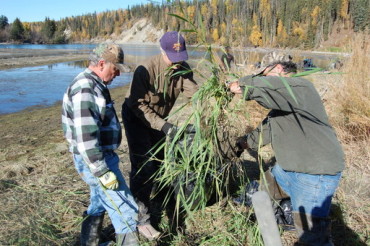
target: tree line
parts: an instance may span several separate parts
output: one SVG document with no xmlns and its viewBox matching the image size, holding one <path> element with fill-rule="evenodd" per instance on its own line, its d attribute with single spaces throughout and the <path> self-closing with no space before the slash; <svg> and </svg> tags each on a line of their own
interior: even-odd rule
<svg viewBox="0 0 370 246">
<path fill-rule="evenodd" d="M 187 1 L 179 0 L 171 1 L 167 0 L 160 3 L 152 2 L 145 4 L 135 5 L 130 8 L 69 17 L 56 21 L 46 17 L 43 22 L 22 22 L 18 17 L 10 25 L 6 16 L 0 15 L 0 42 L 39 43 L 52 43 L 85 42 L 97 38 L 109 38 L 113 35 L 117 36 L 124 30 L 131 28 L 135 21 L 143 17 L 148 18 L 155 27 L 166 30 L 189 30 L 193 28 L 192 22 L 196 27 L 200 27 L 201 31 L 208 42 L 225 45 L 287 47 L 313 48 L 328 39 L 331 33 L 347 29 L 357 32 L 370 32 L 370 0 L 364 0 L 224 0 L 197 0 Z M 185 34 L 189 43 L 194 44 L 199 43 L 199 33 L 189 32 Z M 175 14 L 181 18 L 174 17 Z"/>
</svg>

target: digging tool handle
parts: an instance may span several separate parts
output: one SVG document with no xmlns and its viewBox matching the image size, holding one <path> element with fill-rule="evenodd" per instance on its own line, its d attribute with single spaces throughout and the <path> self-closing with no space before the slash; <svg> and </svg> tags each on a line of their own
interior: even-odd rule
<svg viewBox="0 0 370 246">
<path fill-rule="evenodd" d="M 282 246 L 281 240 L 278 228 L 273 211 L 271 201 L 268 195 L 265 191 L 258 191 L 252 195 L 252 203 L 254 208 L 258 223 L 263 239 L 265 246 Z"/>
</svg>

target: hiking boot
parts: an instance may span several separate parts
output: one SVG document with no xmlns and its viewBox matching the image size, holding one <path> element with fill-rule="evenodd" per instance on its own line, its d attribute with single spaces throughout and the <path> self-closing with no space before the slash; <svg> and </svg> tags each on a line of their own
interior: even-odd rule
<svg viewBox="0 0 370 246">
<path fill-rule="evenodd" d="M 81 233 L 80 240 L 81 246 L 99 246 L 100 234 L 102 227 L 104 216 L 104 214 L 103 214 L 99 216 L 95 216 L 87 215 L 86 210 L 83 214 L 84 219 L 81 226 Z"/>
<path fill-rule="evenodd" d="M 119 246 L 139 246 L 138 239 L 136 232 L 129 232 L 131 233 L 120 234 L 116 234 L 116 245 Z"/>
<path fill-rule="evenodd" d="M 144 225 L 139 225 L 137 226 L 138 232 L 146 238 L 151 241 L 157 239 L 160 235 L 161 233 L 154 228 L 151 224 L 146 224 Z"/>
</svg>

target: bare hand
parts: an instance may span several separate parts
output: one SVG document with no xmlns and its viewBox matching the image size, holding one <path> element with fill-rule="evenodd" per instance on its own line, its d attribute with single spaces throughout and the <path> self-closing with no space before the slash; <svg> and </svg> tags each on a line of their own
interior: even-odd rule
<svg viewBox="0 0 370 246">
<path fill-rule="evenodd" d="M 240 86 L 238 81 L 234 81 L 236 82 L 231 82 L 227 84 L 228 87 L 230 91 L 231 92 L 235 94 L 242 94 L 242 90 Z"/>
</svg>

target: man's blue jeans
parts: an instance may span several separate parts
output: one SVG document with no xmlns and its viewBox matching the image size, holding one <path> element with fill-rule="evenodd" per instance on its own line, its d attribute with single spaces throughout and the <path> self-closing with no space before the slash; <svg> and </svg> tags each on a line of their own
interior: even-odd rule
<svg viewBox="0 0 370 246">
<path fill-rule="evenodd" d="M 280 187 L 290 196 L 294 212 L 303 213 L 318 217 L 328 217 L 330 210 L 331 202 L 333 195 L 339 184 L 341 176 L 341 172 L 335 175 L 316 175 L 294 172 L 284 170 L 277 164 L 272 168 L 272 173 Z"/>
<path fill-rule="evenodd" d="M 98 178 L 93 176 L 88 166 L 83 160 L 81 155 L 74 154 L 73 157 L 76 169 L 82 178 L 90 187 L 90 204 L 87 210 L 87 215 L 100 216 L 107 211 L 117 234 L 122 234 L 136 231 L 138 208 L 119 168 L 119 157 L 113 152 L 105 152 L 104 157 L 109 169 L 116 174 L 119 184 L 119 188 L 116 190 L 111 190 L 103 188 Z"/>
</svg>

